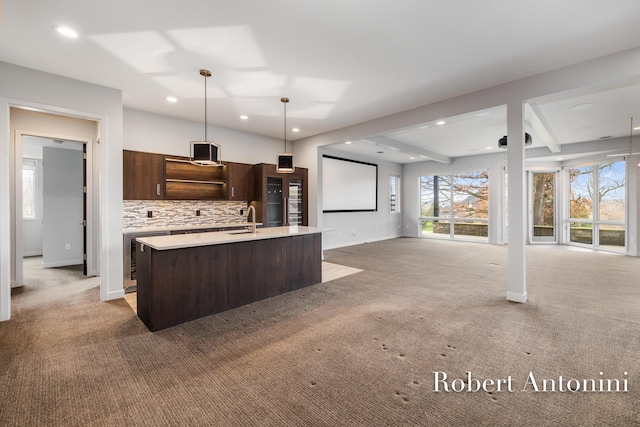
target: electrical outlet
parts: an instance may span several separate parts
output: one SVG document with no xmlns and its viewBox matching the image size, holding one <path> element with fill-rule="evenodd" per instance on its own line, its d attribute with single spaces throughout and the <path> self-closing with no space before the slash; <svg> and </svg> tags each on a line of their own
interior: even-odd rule
<svg viewBox="0 0 640 427">
<path fill-rule="evenodd" d="M 147 211 L 147 216 L 148 218 L 152 218 L 153 214 L 153 212 L 151 211 Z"/>
<path fill-rule="evenodd" d="M 201 215 L 201 211 L 200 210 L 196 210 L 196 216 L 200 216 Z"/>
<path fill-rule="evenodd" d="M 240 209 L 240 215 L 244 215 L 244 209 Z"/>
<path fill-rule="evenodd" d="M 70 243 L 66 243 L 65 246 L 65 250 L 71 250 L 71 245 Z"/>
</svg>

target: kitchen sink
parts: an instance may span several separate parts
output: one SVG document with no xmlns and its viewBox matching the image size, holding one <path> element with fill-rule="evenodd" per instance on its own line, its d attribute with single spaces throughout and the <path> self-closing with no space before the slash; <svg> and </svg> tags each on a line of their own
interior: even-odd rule
<svg viewBox="0 0 640 427">
<path fill-rule="evenodd" d="M 241 229 L 243 230 L 236 230 L 227 232 L 227 234 L 256 234 L 259 232 L 257 231 L 255 232 L 251 230 L 245 229 Z"/>
</svg>

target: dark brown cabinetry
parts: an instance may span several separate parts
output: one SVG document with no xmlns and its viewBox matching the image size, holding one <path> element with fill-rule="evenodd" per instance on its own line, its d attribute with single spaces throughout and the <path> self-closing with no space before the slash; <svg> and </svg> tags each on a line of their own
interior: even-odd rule
<svg viewBox="0 0 640 427">
<path fill-rule="evenodd" d="M 225 166 L 227 169 L 227 198 L 230 200 L 251 201 L 254 197 L 254 166 L 249 164 L 229 162 L 225 162 Z"/>
<path fill-rule="evenodd" d="M 187 158 L 174 156 L 170 157 L 166 156 L 164 164 L 165 188 L 165 199 L 172 200 L 207 200 L 226 199 L 227 175 L 226 166 L 201 166 L 192 164 Z"/>
<path fill-rule="evenodd" d="M 148 200 L 163 199 L 164 185 L 164 156 L 160 154 L 148 153 L 125 150 L 123 152 L 123 200 Z"/>
<path fill-rule="evenodd" d="M 139 254 L 137 296 L 137 314 L 151 331 L 155 331 L 277 295 L 321 282 L 321 233 L 268 239 L 165 250 L 157 250 L 147 246 Z"/>
<path fill-rule="evenodd" d="M 187 157 L 123 150 L 123 200 L 223 200 L 252 201 L 256 195 L 255 165 L 233 162 L 223 162 L 223 166 L 201 166 L 190 163 Z M 275 165 L 272 170 L 275 174 Z"/>
<path fill-rule="evenodd" d="M 276 164 L 259 164 L 255 166 L 254 175 L 255 186 L 254 203 L 258 220 L 268 227 L 287 225 L 308 225 L 308 188 L 307 181 L 309 171 L 305 168 L 296 168 L 294 173 L 287 174 L 276 173 Z"/>
</svg>

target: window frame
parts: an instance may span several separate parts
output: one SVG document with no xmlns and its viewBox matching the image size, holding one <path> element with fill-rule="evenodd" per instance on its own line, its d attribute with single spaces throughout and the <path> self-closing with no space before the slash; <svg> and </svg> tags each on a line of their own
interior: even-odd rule
<svg viewBox="0 0 640 427">
<path fill-rule="evenodd" d="M 389 206 L 391 214 L 401 214 L 401 174 L 389 174 Z M 395 200 L 393 199 L 395 195 Z"/>
</svg>

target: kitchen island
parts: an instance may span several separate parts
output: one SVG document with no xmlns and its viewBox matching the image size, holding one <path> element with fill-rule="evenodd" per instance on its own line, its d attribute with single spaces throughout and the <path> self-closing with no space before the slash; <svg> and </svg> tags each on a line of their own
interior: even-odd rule
<svg viewBox="0 0 640 427">
<path fill-rule="evenodd" d="M 255 233 L 246 229 L 223 232 L 213 232 L 147 237 L 138 238 L 137 285 L 137 314 L 150 331 L 155 331 L 321 282 L 321 260 L 322 256 L 321 229 L 301 226 L 285 226 L 269 228 L 259 228 Z"/>
</svg>

